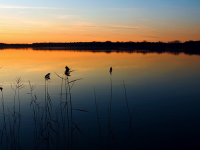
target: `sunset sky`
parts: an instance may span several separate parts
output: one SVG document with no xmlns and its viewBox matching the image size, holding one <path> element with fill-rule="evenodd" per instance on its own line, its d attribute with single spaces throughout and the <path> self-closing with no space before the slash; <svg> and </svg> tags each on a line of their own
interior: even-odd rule
<svg viewBox="0 0 200 150">
<path fill-rule="evenodd" d="M 200 0 L 98 0 L 100 1 L 92 0 L 36 0 L 32 1 L 24 0 L 0 0 L 0 43 L 23 43 L 46 42 L 79 42 L 102 41 L 135 41 L 135 42 L 144 40 L 151 41 L 161 41 L 166 42 L 175 40 L 179 40 L 183 42 L 189 40 L 200 40 Z"/>
</svg>

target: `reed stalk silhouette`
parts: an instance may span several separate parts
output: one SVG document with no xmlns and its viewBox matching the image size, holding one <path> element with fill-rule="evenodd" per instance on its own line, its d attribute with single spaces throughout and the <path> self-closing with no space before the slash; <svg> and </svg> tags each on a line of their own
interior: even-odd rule
<svg viewBox="0 0 200 150">
<path fill-rule="evenodd" d="M 18 77 L 15 79 L 16 83 L 11 84 L 11 88 L 13 89 L 14 93 L 14 104 L 13 109 L 14 107 L 13 113 L 11 112 L 13 119 L 12 131 L 11 129 L 10 131 L 12 139 L 12 143 L 10 144 L 16 145 L 20 150 L 20 132 L 21 118 L 20 97 L 20 90 L 25 87 L 23 83 L 22 84 L 23 80 L 20 78 L 22 77 Z M 18 112 L 16 112 L 16 105 L 15 107 L 16 103 L 16 98 L 18 101 Z M 10 126 L 11 128 L 11 124 L 10 122 Z M 17 129 L 17 131 L 14 130 Z M 10 116 L 10 114 L 8 115 Z M 10 117 L 9 118 L 10 121 Z"/>
<path fill-rule="evenodd" d="M 20 100 L 20 91 L 24 86 L 22 82 L 21 77 L 17 77 L 16 79 L 16 83 L 11 84 L 11 87 L 14 91 L 13 111 L 10 111 L 8 108 L 8 115 L 6 115 L 5 108 L 3 92 L 3 88 L 1 86 L 0 88 L 2 95 L 1 100 L 2 104 L 3 116 L 3 127 L 1 131 L 0 144 L 3 150 L 4 149 L 21 149 L 20 142 L 20 131 L 21 119 Z M 18 100 L 18 111 L 17 113 L 16 106 L 16 100 Z"/>
<path fill-rule="evenodd" d="M 96 145 L 100 148 L 102 149 L 103 146 L 102 141 L 102 136 L 100 122 L 98 109 L 98 105 L 96 99 L 96 95 L 95 86 L 94 88 L 94 94 L 95 100 L 96 112 L 98 121 L 99 135 L 100 139 L 99 137 L 100 142 L 99 140 L 99 145 L 95 144 Z"/>
<path fill-rule="evenodd" d="M 94 116 L 91 112 L 81 109 L 73 108 L 72 94 L 71 91 L 76 81 L 83 79 L 81 78 L 70 81 L 70 73 L 75 70 L 70 70 L 66 65 L 64 74 L 61 76 L 55 73 L 61 80 L 61 89 L 58 106 L 53 107 L 54 101 L 52 101 L 49 93 L 49 89 L 50 73 L 45 75 L 45 89 L 44 87 L 45 96 L 42 100 L 44 102 L 39 103 L 37 94 L 32 94 L 36 86 L 31 84 L 29 80 L 30 96 L 30 108 L 32 111 L 32 117 L 34 122 L 33 131 L 35 150 L 39 150 L 44 148 L 44 145 L 46 150 L 54 149 L 59 150 L 63 149 L 70 150 L 78 148 L 78 135 L 86 136 L 85 135 L 80 126 L 85 119 L 81 120 L 78 124 L 74 119 L 75 111 L 79 111 L 83 113 L 90 113 L 92 117 L 89 118 L 89 122 L 88 143 L 87 141 L 88 149 L 93 149 L 91 143 L 95 144 L 95 148 L 104 149 L 113 149 L 111 142 L 112 140 L 118 149 L 118 145 L 115 138 L 112 125 L 116 125 L 111 123 L 111 115 L 113 95 L 112 72 L 112 66 L 110 69 L 110 96 L 108 108 L 108 114 L 106 119 L 108 119 L 108 130 L 104 131 L 101 125 L 100 119 L 99 106 L 97 99 L 95 86 L 94 89 L 94 98 L 96 113 Z M 20 142 L 21 112 L 20 91 L 24 86 L 20 77 L 17 77 L 15 81 L 17 82 L 10 85 L 14 93 L 13 109 L 8 110 L 8 115 L 6 115 L 4 100 L 3 89 L 4 88 L 0 87 L 2 108 L 3 120 L 2 128 L 0 131 L 0 145 L 3 150 L 17 149 L 21 149 Z M 123 82 L 124 87 L 125 97 L 127 107 L 129 119 L 129 140 L 130 148 L 133 148 L 133 139 L 132 118 L 134 112 L 138 116 L 134 108 L 132 113 L 131 113 L 126 90 L 125 82 Z M 93 118 L 97 119 L 99 139 L 98 144 L 95 143 L 92 138 L 91 133 L 95 134 L 95 132 L 92 132 L 91 122 L 93 122 Z M 103 137 L 103 133 L 106 133 L 107 141 Z M 104 142 L 108 145 L 104 147 Z"/>
<path fill-rule="evenodd" d="M 126 85 L 125 87 L 125 83 L 123 80 L 124 89 L 126 100 L 127 107 L 129 119 L 129 140 L 130 144 L 129 144 L 131 149 L 131 146 L 133 150 L 133 136 L 132 123 L 132 117 L 130 111 L 128 100 L 127 96 Z"/>
<path fill-rule="evenodd" d="M 39 105 L 41 104 L 37 102 L 37 98 L 38 99 L 36 95 L 33 95 L 33 90 L 35 89 L 35 85 L 31 85 L 31 83 L 29 80 L 29 85 L 31 93 L 30 92 L 31 98 L 30 109 L 31 107 L 33 112 L 34 126 L 34 136 L 35 150 L 38 150 L 41 142 L 40 137 L 42 135 L 41 131 L 43 130 L 43 119 L 44 109 Z"/>
<path fill-rule="evenodd" d="M 5 144 L 9 142 L 7 142 L 8 134 L 6 120 L 5 108 L 4 101 L 3 93 L 3 89 L 1 86 L 0 88 L 2 96 L 1 99 L 2 104 L 2 108 L 3 112 L 2 110 L 3 118 L 3 126 L 1 132 L 0 131 L 1 136 L 0 140 L 0 144 L 2 147 L 2 149 L 8 149 L 8 144 Z"/>
<path fill-rule="evenodd" d="M 112 98 L 112 68 L 111 66 L 109 71 L 110 73 L 110 81 L 111 89 L 110 102 L 110 107 L 108 109 L 108 149 L 110 149 L 110 135 L 111 129 L 110 131 L 111 127 L 111 112 Z"/>
<path fill-rule="evenodd" d="M 72 76 L 69 74 L 75 70 L 70 70 L 67 66 L 65 67 L 64 78 L 63 76 L 59 76 L 56 72 L 55 74 L 60 78 L 61 78 L 61 88 L 60 105 L 61 117 L 63 129 L 63 148 L 66 149 L 72 149 L 73 147 L 73 142 L 74 140 L 73 135 L 74 129 L 79 129 L 77 125 L 74 123 L 73 118 L 73 114 L 72 99 L 71 90 L 74 84 L 77 80 L 82 80 L 80 79 L 82 78 L 71 81 L 69 81 L 69 76 Z M 64 80 L 65 96 L 65 102 L 62 102 L 62 96 L 63 82 Z M 67 134 L 65 127 L 66 127 L 65 122 L 65 118 L 67 118 Z M 67 142 L 67 147 L 66 144 L 66 140 Z M 69 84 L 72 83 L 72 85 Z M 64 106 L 61 105 L 64 104 Z M 68 100 L 69 97 L 69 101 Z M 69 103 L 69 106 L 68 104 Z M 75 125 L 75 128 L 74 127 Z"/>
</svg>

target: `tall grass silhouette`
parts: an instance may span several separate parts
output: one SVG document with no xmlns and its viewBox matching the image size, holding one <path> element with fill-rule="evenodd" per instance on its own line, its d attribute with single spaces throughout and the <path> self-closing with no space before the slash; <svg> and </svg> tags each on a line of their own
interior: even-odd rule
<svg viewBox="0 0 200 150">
<path fill-rule="evenodd" d="M 59 75 L 55 73 L 61 81 L 60 92 L 58 101 L 59 105 L 55 105 L 55 101 L 52 100 L 49 91 L 50 82 L 51 78 L 50 77 L 51 73 L 46 74 L 44 77 L 44 98 L 40 102 L 38 97 L 34 92 L 36 86 L 32 85 L 31 81 L 27 82 L 29 83 L 30 97 L 30 109 L 32 112 L 33 124 L 34 148 L 36 150 L 44 149 L 49 150 L 53 149 L 60 150 L 64 149 L 69 150 L 80 148 L 78 146 L 78 135 L 82 135 L 82 136 L 87 142 L 84 144 L 88 145 L 88 149 L 109 149 L 118 148 L 117 142 L 120 142 L 120 139 L 118 139 L 114 136 L 113 127 L 114 123 L 111 122 L 112 114 L 111 112 L 112 108 L 113 93 L 112 66 L 109 71 L 110 73 L 110 96 L 108 108 L 108 113 L 107 117 L 108 121 L 107 130 L 105 131 L 106 128 L 102 128 L 102 123 L 100 117 L 99 107 L 99 103 L 97 100 L 97 96 L 95 86 L 94 89 L 94 100 L 95 112 L 93 113 L 87 110 L 79 108 L 73 108 L 73 102 L 72 95 L 71 91 L 76 82 L 83 78 L 79 78 L 74 80 L 70 80 L 73 70 L 66 66 L 63 74 Z M 21 121 L 23 117 L 21 111 L 20 90 L 25 87 L 23 81 L 21 77 L 17 77 L 14 83 L 11 84 L 11 87 L 14 92 L 13 104 L 13 108 L 7 112 L 6 112 L 5 108 L 3 91 L 4 89 L 0 87 L 1 96 L 2 112 L 3 117 L 2 128 L 0 131 L 0 145 L 3 150 L 10 149 L 21 149 L 20 137 Z M 132 118 L 135 108 L 131 114 L 126 90 L 125 83 L 124 84 L 125 99 L 126 101 L 129 119 L 129 144 L 133 145 L 133 139 Z M 89 118 L 83 118 L 79 122 L 74 118 L 76 114 L 75 111 L 88 114 Z M 82 130 L 81 125 L 84 121 L 88 121 L 88 125 L 89 131 Z M 94 128 L 95 120 L 97 120 L 96 128 L 98 126 L 98 131 L 93 132 Z M 98 142 L 91 136 L 98 134 Z M 88 141 L 85 139 L 88 133 Z M 113 140 L 115 147 L 111 143 Z M 133 146 L 129 147 L 133 149 Z"/>
<path fill-rule="evenodd" d="M 20 94 L 20 90 L 24 87 L 21 77 L 18 77 L 15 79 L 16 83 L 11 83 L 11 88 L 13 89 L 14 93 L 13 109 L 9 110 L 9 108 L 7 113 L 6 115 L 4 100 L 3 92 L 3 88 L 2 87 L 0 88 L 2 95 L 1 100 L 2 104 L 3 116 L 3 127 L 1 131 L 0 138 L 0 144 L 3 150 L 4 149 L 21 149 L 20 142 L 20 135 L 21 119 Z M 16 101 L 17 100 L 18 100 L 18 104 L 17 106 Z M 16 110 L 17 107 L 18 106 L 18 110 L 17 108 Z"/>
<path fill-rule="evenodd" d="M 61 80 L 61 89 L 60 106 L 60 111 L 62 123 L 63 129 L 62 127 L 63 139 L 63 148 L 66 149 L 71 149 L 73 148 L 74 134 L 74 130 L 77 129 L 81 134 L 82 132 L 77 125 L 73 120 L 73 114 L 72 99 L 71 90 L 76 81 L 81 80 L 81 78 L 79 79 L 74 80 L 70 81 L 69 78 L 71 75 L 70 73 L 74 71 L 74 70 L 69 69 L 68 65 L 67 67 L 66 65 L 64 74 L 61 76 L 56 73 L 55 73 Z M 65 100 L 63 103 L 62 98 L 63 93 L 62 92 L 63 86 L 63 82 L 64 80 L 65 96 Z M 66 117 L 67 119 L 67 125 L 65 124 L 66 122 Z M 67 127 L 67 132 L 66 129 L 66 125 Z M 67 146 L 66 144 L 67 142 Z"/>
</svg>

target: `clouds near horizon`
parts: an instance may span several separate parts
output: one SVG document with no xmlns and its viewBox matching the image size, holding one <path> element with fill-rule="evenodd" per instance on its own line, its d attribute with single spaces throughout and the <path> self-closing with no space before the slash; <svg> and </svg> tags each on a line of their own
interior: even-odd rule
<svg viewBox="0 0 200 150">
<path fill-rule="evenodd" d="M 0 2 L 0 43 L 22 43 L 45 42 L 67 42 L 108 41 L 141 41 L 145 40 L 150 41 L 163 41 L 165 42 L 175 40 L 187 41 L 188 40 L 200 40 L 200 9 L 199 11 L 200 2 L 196 0 L 190 0 L 192 1 L 184 0 L 163 1 L 157 0 L 145 0 L 141 2 L 136 0 L 123 0 L 97 1 L 87 0 L 83 1 L 79 0 L 72 1 L 66 0 L 54 1 L 56 0 L 46 0 L 30 2 L 23 0 L 14 1 L 14 0 Z"/>
</svg>

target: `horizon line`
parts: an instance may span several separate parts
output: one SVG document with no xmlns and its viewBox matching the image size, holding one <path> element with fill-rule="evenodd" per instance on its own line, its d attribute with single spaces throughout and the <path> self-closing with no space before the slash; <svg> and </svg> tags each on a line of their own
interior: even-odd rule
<svg viewBox="0 0 200 150">
<path fill-rule="evenodd" d="M 126 43 L 130 42 L 135 43 L 140 43 L 144 42 L 151 43 L 169 43 L 174 42 L 178 43 L 193 42 L 200 42 L 200 40 L 188 40 L 183 42 L 179 40 L 174 40 L 166 42 L 161 41 L 153 42 L 145 40 L 141 41 L 114 41 L 116 42 L 112 41 L 106 40 L 108 41 L 98 41 L 82 42 L 41 42 L 25 43 L 1 43 L 0 41 L 0 44 L 21 44 L 25 45 L 36 44 L 57 44 L 72 43 L 88 43 L 99 42 L 104 43 L 108 42 L 115 43 Z"/>
</svg>

